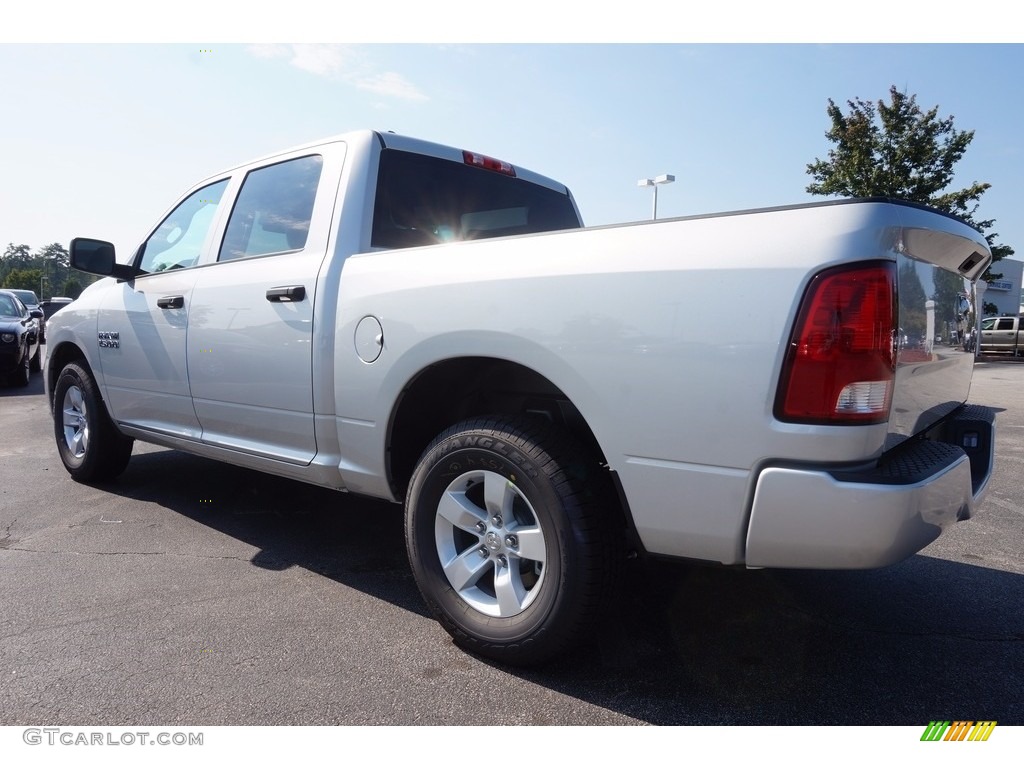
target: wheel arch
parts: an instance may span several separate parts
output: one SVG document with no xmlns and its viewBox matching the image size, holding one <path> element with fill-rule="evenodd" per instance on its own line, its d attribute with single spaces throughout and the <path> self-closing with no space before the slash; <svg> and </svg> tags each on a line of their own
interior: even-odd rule
<svg viewBox="0 0 1024 768">
<path fill-rule="evenodd" d="M 92 376 L 93 380 L 98 382 L 96 375 L 83 350 L 76 344 L 72 342 L 63 342 L 48 350 L 47 361 L 45 368 L 45 387 L 51 412 L 54 406 L 54 389 L 62 371 L 67 364 L 74 362 L 79 364 Z"/>
<path fill-rule="evenodd" d="M 606 464 L 606 458 L 593 431 L 571 399 L 547 377 L 524 365 L 504 359 L 481 356 L 466 356 L 439 361 L 422 370 L 409 380 L 392 409 L 386 435 L 386 463 L 389 483 L 397 498 L 403 498 L 418 460 L 431 441 L 446 428 L 465 419 L 493 414 L 508 415 L 534 413 L 557 423 L 587 448 L 598 462 Z"/>
</svg>

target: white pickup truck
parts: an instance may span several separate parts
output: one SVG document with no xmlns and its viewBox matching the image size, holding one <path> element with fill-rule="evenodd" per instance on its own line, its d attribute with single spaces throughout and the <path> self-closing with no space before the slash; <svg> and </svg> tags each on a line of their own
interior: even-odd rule
<svg viewBox="0 0 1024 768">
<path fill-rule="evenodd" d="M 106 481 L 125 469 L 136 439 L 347 492 L 404 503 L 410 565 L 427 605 L 459 644 L 481 654 L 514 663 L 535 663 L 565 650 L 603 613 L 622 560 L 639 553 L 750 567 L 845 569 L 879 567 L 910 556 L 975 509 L 993 468 L 994 418 L 990 408 L 967 405 L 974 355 L 933 341 L 955 318 L 991 259 L 984 239 L 964 222 L 922 207 L 885 200 L 856 200 L 583 229 L 571 193 L 559 183 L 494 158 L 386 133 L 364 131 L 297 148 L 213 175 L 180 198 L 126 263 L 117 262 L 111 243 L 79 238 L 70 246 L 73 267 L 105 276 L 49 321 L 46 384 L 60 458 L 75 480 Z"/>
</svg>

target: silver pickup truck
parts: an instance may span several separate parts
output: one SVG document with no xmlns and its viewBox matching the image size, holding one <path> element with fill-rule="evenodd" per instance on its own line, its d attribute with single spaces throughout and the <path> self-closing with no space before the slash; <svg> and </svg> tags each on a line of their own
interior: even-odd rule
<svg viewBox="0 0 1024 768">
<path fill-rule="evenodd" d="M 980 325 L 980 333 L 979 352 L 983 354 L 1008 354 L 1016 357 L 1024 353 L 1024 339 L 1021 335 L 1020 317 L 991 317 L 983 318 Z"/>
<path fill-rule="evenodd" d="M 565 650 L 603 614 L 623 559 L 640 553 L 739 566 L 823 569 L 879 567 L 909 557 L 975 510 L 993 468 L 993 410 L 967 404 L 974 354 L 931 341 L 974 310 L 974 285 L 991 260 L 984 238 L 964 222 L 919 206 L 884 200 L 855 200 L 584 229 L 566 186 L 495 158 L 386 133 L 363 131 L 293 149 L 215 174 L 183 194 L 124 263 L 104 240 L 76 239 L 70 248 L 73 267 L 105 276 L 50 321 L 46 378 L 59 456 L 74 479 L 92 483 L 120 474 L 137 439 L 315 484 L 404 504 L 411 569 L 429 608 L 461 646 L 515 664 L 537 662 Z"/>
</svg>

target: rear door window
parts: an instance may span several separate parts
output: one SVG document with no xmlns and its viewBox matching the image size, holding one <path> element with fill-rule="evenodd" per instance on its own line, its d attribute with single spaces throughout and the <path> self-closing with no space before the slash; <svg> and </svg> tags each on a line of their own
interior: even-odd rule
<svg viewBox="0 0 1024 768">
<path fill-rule="evenodd" d="M 322 156 L 316 155 L 286 161 L 252 171 L 247 175 L 239 193 L 230 217 L 218 259 L 222 261 L 301 250 L 305 247 L 323 163 Z"/>
</svg>

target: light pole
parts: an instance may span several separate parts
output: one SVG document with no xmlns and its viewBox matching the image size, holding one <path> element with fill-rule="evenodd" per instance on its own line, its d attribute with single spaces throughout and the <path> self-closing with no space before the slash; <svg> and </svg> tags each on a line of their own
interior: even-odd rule
<svg viewBox="0 0 1024 768">
<path fill-rule="evenodd" d="M 652 220 L 657 220 L 657 214 L 658 186 L 661 185 L 671 183 L 675 181 L 675 176 L 670 174 L 662 174 L 652 179 L 648 178 L 642 179 L 638 181 L 638 186 L 643 187 L 653 187 L 653 201 Z"/>
<path fill-rule="evenodd" d="M 48 278 L 48 265 L 49 261 L 44 257 L 40 278 L 40 287 L 39 300 L 43 301 L 45 296 L 44 287 L 44 277 Z"/>
</svg>

